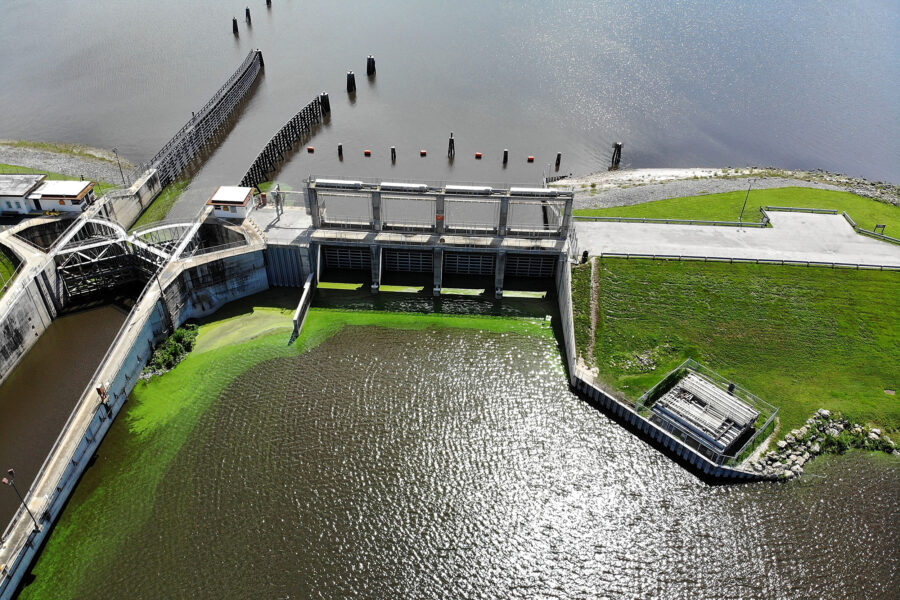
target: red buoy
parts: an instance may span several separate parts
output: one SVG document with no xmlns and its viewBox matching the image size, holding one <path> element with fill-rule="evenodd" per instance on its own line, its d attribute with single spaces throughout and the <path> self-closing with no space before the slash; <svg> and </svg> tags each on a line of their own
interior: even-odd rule
<svg viewBox="0 0 900 600">
<path fill-rule="evenodd" d="M 476 152 L 475 154 L 475 158 L 477 159 L 481 159 L 482 157 L 482 153 L 480 152 Z"/>
<path fill-rule="evenodd" d="M 308 146 L 307 148 L 307 152 L 310 153 L 314 153 L 314 147 L 312 146 Z"/>
<path fill-rule="evenodd" d="M 535 159 L 534 156 L 528 156 L 527 158 L 527 162 L 529 163 L 533 163 Z"/>
<path fill-rule="evenodd" d="M 421 149 L 420 152 L 420 156 L 423 157 L 427 156 L 427 152 L 425 149 Z"/>
<path fill-rule="evenodd" d="M 367 149 L 365 150 L 364 151 L 364 156 L 369 157 L 370 157 L 372 153 L 371 150 Z"/>
</svg>

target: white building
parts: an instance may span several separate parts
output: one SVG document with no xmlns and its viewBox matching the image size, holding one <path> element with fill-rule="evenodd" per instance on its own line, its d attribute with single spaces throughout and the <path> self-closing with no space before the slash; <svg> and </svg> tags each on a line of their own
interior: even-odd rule
<svg viewBox="0 0 900 600">
<path fill-rule="evenodd" d="M 62 212 L 79 212 L 84 210 L 95 201 L 94 188 L 96 184 L 90 181 L 51 180 L 45 182 L 28 196 L 36 211 L 45 211 L 56 210 Z"/>
<path fill-rule="evenodd" d="M 0 174 L 0 213 L 8 213 L 25 214 L 35 211 L 34 205 L 27 197 L 34 191 L 45 181 L 46 176 L 42 174 Z"/>
<path fill-rule="evenodd" d="M 206 204 L 213 207 L 213 213 L 216 217 L 230 219 L 237 219 L 242 220 L 246 217 L 250 210 L 253 192 L 253 188 L 248 187 L 228 186 L 220 186 Z"/>
</svg>

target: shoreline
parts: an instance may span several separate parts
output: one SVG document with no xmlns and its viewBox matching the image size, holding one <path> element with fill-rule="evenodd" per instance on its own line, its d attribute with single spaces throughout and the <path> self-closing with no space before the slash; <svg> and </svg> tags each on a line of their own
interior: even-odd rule
<svg viewBox="0 0 900 600">
<path fill-rule="evenodd" d="M 62 144 L 2 139 L 0 143 L 0 164 L 7 164 L 11 166 L 37 170 L 43 170 L 67 175 L 75 178 L 82 176 L 94 181 L 119 182 L 122 178 L 115 156 L 107 150 L 76 144 Z M 121 168 L 126 173 L 134 168 L 133 164 L 120 156 Z"/>
<path fill-rule="evenodd" d="M 900 186 L 884 182 L 873 182 L 863 179 L 825 171 L 807 171 L 752 167 L 742 168 L 724 168 L 699 167 L 695 168 L 649 168 L 599 172 L 582 176 L 566 178 L 550 184 L 555 187 L 572 187 L 575 191 L 575 208 L 599 208 L 631 205 L 671 198 L 747 190 L 751 178 L 753 189 L 765 189 L 781 187 L 807 187 L 837 191 L 846 191 L 884 203 L 900 206 Z"/>
</svg>

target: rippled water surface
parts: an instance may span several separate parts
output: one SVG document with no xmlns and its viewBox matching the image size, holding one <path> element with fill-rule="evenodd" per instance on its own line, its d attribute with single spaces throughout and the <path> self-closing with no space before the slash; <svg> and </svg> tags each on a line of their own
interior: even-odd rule
<svg viewBox="0 0 900 600">
<path fill-rule="evenodd" d="M 892 0 L 765 2 L 710 0 L 697 2 L 560 0 L 423 2 L 399 0 L 349 2 L 274 0 L 269 10 L 262 1 L 215 0 L 134 2 L 5 2 L 0 27 L 0 137 L 68 141 L 117 149 L 135 162 L 149 159 L 213 93 L 253 47 L 264 51 L 266 71 L 229 134 L 197 177 L 179 211 L 191 215 L 219 184 L 236 184 L 267 140 L 301 107 L 324 89 L 330 92 L 334 118 L 310 140 L 318 152 L 291 156 L 280 177 L 296 188 L 307 174 L 500 182 L 536 183 L 559 151 L 563 153 L 562 173 L 602 171 L 609 163 L 612 141 L 625 142 L 624 163 L 633 167 L 773 165 L 790 168 L 823 168 L 881 180 L 900 181 L 900 45 L 900 5 Z M 356 99 L 345 94 L 345 74 L 352 69 L 358 74 Z M 371 53 L 377 58 L 377 79 L 365 78 L 365 57 Z M 450 131 L 456 136 L 457 160 L 444 158 Z M 511 162 L 504 170 L 499 159 L 504 148 L 510 149 Z M 239 18 L 240 36 L 231 35 L 231 16 Z M 251 6 L 252 27 L 243 23 L 244 6 Z M 397 146 L 397 164 L 389 163 L 389 146 Z M 337 161 L 336 144 L 344 143 L 345 160 Z M 421 148 L 430 150 L 427 160 L 417 157 Z"/>
<path fill-rule="evenodd" d="M 304 356 L 266 361 L 237 379 L 202 419 L 158 489 L 151 522 L 128 536 L 114 562 L 83 570 L 78 597 L 331 598 L 888 598 L 897 587 L 900 465 L 894 458 L 856 454 L 812 463 L 813 476 L 786 484 L 709 487 L 569 392 L 554 340 L 464 330 L 410 331 L 357 327 L 346 329 Z M 104 533 L 102 515 L 96 522 L 97 532 Z M 101 453 L 119 452 L 108 445 Z"/>
</svg>

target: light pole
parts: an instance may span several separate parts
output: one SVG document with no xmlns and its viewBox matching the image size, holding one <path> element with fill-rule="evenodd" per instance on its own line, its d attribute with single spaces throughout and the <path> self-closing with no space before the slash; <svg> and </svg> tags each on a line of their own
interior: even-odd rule
<svg viewBox="0 0 900 600">
<path fill-rule="evenodd" d="M 34 532 L 41 531 L 38 523 L 28 507 L 14 482 L 15 472 L 11 467 L 7 472 L 7 477 L 2 478 L 2 484 L 9 486 L 13 488 L 21 503 L 32 519 L 34 523 Z"/>
<path fill-rule="evenodd" d="M 123 183 L 123 186 L 127 187 L 124 176 L 119 157 L 117 153 L 117 148 L 113 147 L 112 150 L 115 156 Z"/>
<path fill-rule="evenodd" d="M 747 202 L 749 198 L 749 194 L 752 186 L 752 179 L 749 179 L 748 189 L 742 209 L 739 218 L 739 223 L 742 224 L 742 218 Z"/>
</svg>

